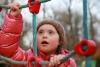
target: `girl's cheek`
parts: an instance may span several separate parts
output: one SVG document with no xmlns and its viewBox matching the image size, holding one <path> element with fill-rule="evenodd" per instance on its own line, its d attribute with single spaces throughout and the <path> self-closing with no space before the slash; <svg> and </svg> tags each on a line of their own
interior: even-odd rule
<svg viewBox="0 0 100 67">
<path fill-rule="evenodd" d="M 38 45 L 41 41 L 41 39 L 38 35 L 37 37 L 37 43 Z"/>
<path fill-rule="evenodd" d="M 54 40 L 51 40 L 51 44 L 54 45 L 58 45 L 59 44 L 59 40 L 57 39 L 55 39 L 51 38 Z"/>
</svg>

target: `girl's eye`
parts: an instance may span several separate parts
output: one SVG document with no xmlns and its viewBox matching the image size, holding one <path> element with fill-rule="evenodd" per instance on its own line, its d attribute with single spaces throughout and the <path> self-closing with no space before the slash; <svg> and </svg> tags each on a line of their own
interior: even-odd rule
<svg viewBox="0 0 100 67">
<path fill-rule="evenodd" d="M 54 32 L 50 30 L 49 29 L 49 34 L 53 34 Z"/>
<path fill-rule="evenodd" d="M 42 31 L 37 32 L 40 34 L 41 34 L 44 32 Z"/>
</svg>

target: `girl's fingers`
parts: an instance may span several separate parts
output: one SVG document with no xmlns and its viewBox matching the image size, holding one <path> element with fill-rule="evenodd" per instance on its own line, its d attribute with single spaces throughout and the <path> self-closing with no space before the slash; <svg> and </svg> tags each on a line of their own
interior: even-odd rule
<svg viewBox="0 0 100 67">
<path fill-rule="evenodd" d="M 18 4 L 20 3 L 11 3 L 7 4 L 11 7 L 9 8 L 13 10 L 18 10 L 20 5 Z"/>
<path fill-rule="evenodd" d="M 14 16 L 16 17 L 20 12 L 19 7 L 20 6 L 19 3 L 11 3 L 9 4 L 10 8 L 10 13 Z"/>
<path fill-rule="evenodd" d="M 66 55 L 55 55 L 51 57 L 50 60 L 49 66 L 51 67 L 55 66 L 57 66 L 62 62 L 60 60 Z"/>
<path fill-rule="evenodd" d="M 53 61 L 55 65 L 58 65 L 60 62 L 59 56 L 54 56 L 54 60 Z"/>
<path fill-rule="evenodd" d="M 63 55 L 56 55 L 52 57 L 51 57 L 49 66 L 52 66 L 50 67 L 54 66 L 58 66 L 61 62 L 60 60 L 65 56 Z"/>
<path fill-rule="evenodd" d="M 11 3 L 7 4 L 11 7 L 13 7 L 15 5 L 19 7 L 20 6 L 19 3 L 15 2 L 17 3 L 13 2 L 15 3 Z"/>
<path fill-rule="evenodd" d="M 61 62 L 60 59 L 60 58 L 61 57 L 57 56 L 57 60 L 56 61 L 58 66 Z"/>
<path fill-rule="evenodd" d="M 51 57 L 49 65 L 50 67 L 54 66 L 54 59 L 55 58 Z"/>
</svg>

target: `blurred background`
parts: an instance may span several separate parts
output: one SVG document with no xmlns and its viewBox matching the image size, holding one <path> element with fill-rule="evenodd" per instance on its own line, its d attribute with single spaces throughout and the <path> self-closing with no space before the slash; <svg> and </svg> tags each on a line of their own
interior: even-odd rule
<svg viewBox="0 0 100 67">
<path fill-rule="evenodd" d="M 37 24 L 41 21 L 46 18 L 50 18 L 60 21 L 60 22 L 63 26 L 64 27 L 66 36 L 65 35 L 66 43 L 65 47 L 70 50 L 72 50 L 74 45 L 82 39 L 83 39 L 83 29 L 82 25 L 83 19 L 83 0 L 52 0 L 46 3 L 42 3 L 41 8 L 39 14 L 37 14 Z M 92 66 L 90 67 L 100 67 L 100 51 L 99 53 L 100 49 L 100 31 L 99 33 L 100 29 L 100 8 L 99 10 L 100 4 L 99 5 L 100 1 L 100 0 L 88 0 L 88 21 L 89 35 L 90 39 L 95 40 L 97 45 L 97 50 L 96 54 L 91 57 L 92 61 L 91 60 Z M 23 8 L 21 11 L 21 12 L 23 16 L 24 26 L 21 40 L 20 45 L 24 50 L 28 50 L 32 44 L 32 14 L 30 13 L 28 8 Z M 0 4 L 7 4 L 11 2 L 19 2 L 21 6 L 22 5 L 27 4 L 27 0 L 0 0 Z M 84 57 L 81 57 L 77 55 L 75 55 L 75 58 L 77 62 L 78 66 L 79 67 L 85 67 L 85 62 Z M 4 9 L 3 9 L 1 13 L 0 11 L 0 25 L 2 25 L 5 14 L 9 11 Z M 0 64 L 0 67 L 11 67 L 9 66 L 4 64 Z"/>
</svg>

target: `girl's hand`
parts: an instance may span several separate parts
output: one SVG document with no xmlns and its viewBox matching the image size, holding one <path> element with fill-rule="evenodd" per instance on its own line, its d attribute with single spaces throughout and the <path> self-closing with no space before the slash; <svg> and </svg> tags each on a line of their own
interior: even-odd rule
<svg viewBox="0 0 100 67">
<path fill-rule="evenodd" d="M 59 64 L 60 66 L 61 61 L 60 60 L 64 57 L 66 56 L 61 54 L 59 55 L 55 55 L 50 58 L 50 60 L 49 67 L 56 67 L 54 66 L 58 67 Z"/>
<path fill-rule="evenodd" d="M 19 3 L 11 3 L 7 5 L 11 6 L 10 7 L 10 14 L 11 14 L 16 17 L 17 17 L 20 12 L 19 7 L 20 6 Z"/>
</svg>

